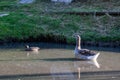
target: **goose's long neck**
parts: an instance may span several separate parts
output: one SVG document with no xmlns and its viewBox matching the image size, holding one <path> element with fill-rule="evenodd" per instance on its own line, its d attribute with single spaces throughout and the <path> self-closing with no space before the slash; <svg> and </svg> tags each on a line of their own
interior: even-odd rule
<svg viewBox="0 0 120 80">
<path fill-rule="evenodd" d="M 81 49 L 81 38 L 78 36 L 76 40 L 76 47 L 77 49 Z"/>
</svg>

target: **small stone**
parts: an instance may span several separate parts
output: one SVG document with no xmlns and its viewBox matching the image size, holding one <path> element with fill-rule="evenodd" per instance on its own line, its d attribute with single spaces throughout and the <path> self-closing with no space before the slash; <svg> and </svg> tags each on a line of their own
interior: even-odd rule
<svg viewBox="0 0 120 80">
<path fill-rule="evenodd" d="M 71 0 L 50 0 L 53 2 L 61 2 L 67 4 L 71 3 L 73 1 Z"/>
<path fill-rule="evenodd" d="M 19 3 L 23 4 L 27 4 L 32 3 L 36 0 L 20 0 Z"/>
<path fill-rule="evenodd" d="M 6 16 L 10 14 L 7 13 L 2 13 L 4 14 L 0 14 L 0 17 Z"/>
</svg>

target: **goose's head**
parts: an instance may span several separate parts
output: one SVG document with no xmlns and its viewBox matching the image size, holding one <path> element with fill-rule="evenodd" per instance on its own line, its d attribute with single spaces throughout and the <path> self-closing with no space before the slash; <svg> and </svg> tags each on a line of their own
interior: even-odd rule
<svg viewBox="0 0 120 80">
<path fill-rule="evenodd" d="M 81 40 L 81 37 L 77 34 L 78 35 L 74 35 L 72 36 L 76 38 L 76 40 Z"/>
</svg>

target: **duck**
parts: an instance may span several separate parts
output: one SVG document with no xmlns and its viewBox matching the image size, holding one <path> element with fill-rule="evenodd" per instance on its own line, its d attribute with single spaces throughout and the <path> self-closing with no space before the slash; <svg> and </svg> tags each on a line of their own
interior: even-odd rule
<svg viewBox="0 0 120 80">
<path fill-rule="evenodd" d="M 92 60 L 96 60 L 100 54 L 100 52 L 97 53 L 88 49 L 81 49 L 81 37 L 79 35 L 75 35 L 76 39 L 76 46 L 74 51 L 75 57 L 75 58 L 79 59 Z"/>
<path fill-rule="evenodd" d="M 26 47 L 25 51 L 37 51 L 35 52 L 39 51 L 40 48 L 38 47 L 31 47 L 28 45 L 24 46 Z"/>
</svg>

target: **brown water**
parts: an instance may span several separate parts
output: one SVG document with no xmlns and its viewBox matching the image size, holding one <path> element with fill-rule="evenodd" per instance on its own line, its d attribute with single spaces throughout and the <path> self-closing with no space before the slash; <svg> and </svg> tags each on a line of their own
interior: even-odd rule
<svg viewBox="0 0 120 80">
<path fill-rule="evenodd" d="M 20 44 L 11 44 L 1 45 L 0 48 L 0 79 L 3 80 L 95 80 L 99 79 L 106 80 L 119 80 L 120 78 L 120 49 L 118 48 L 106 48 L 96 47 L 98 48 L 92 47 L 85 47 L 94 51 L 99 52 L 100 52 L 100 56 L 98 57 L 97 61 L 92 61 L 78 60 L 74 58 L 74 46 L 70 45 L 65 45 L 55 44 L 49 43 L 51 44 L 43 43 L 27 43 L 30 44 L 32 46 L 37 46 L 41 48 L 39 52 L 34 52 L 24 51 L 24 43 Z M 80 71 L 80 75 L 79 73 Z"/>
</svg>

